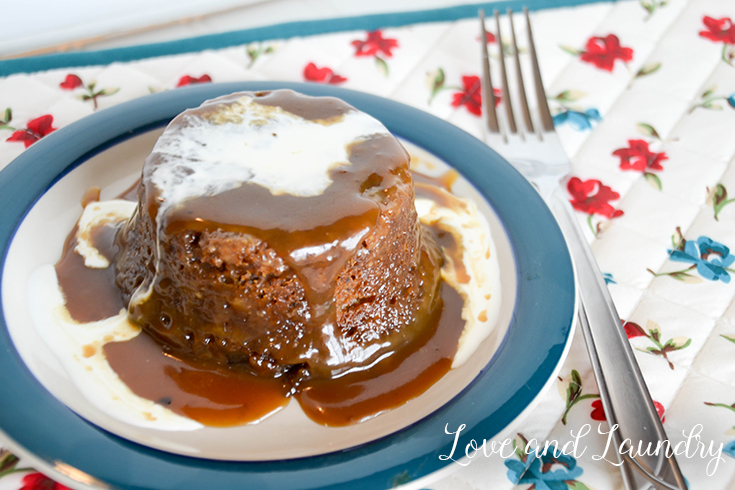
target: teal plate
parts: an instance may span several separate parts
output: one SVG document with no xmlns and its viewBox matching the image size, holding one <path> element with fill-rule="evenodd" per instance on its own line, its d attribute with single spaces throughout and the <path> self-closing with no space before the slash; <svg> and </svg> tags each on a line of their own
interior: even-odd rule
<svg viewBox="0 0 735 490">
<path fill-rule="evenodd" d="M 435 412 L 390 435 L 353 448 L 318 456 L 278 461 L 252 462 L 216 461 L 172 454 L 134 443 L 110 433 L 82 419 L 51 395 L 28 370 L 12 343 L 3 313 L 0 322 L 0 431 L 20 453 L 32 454 L 38 464 L 80 487 L 96 481 L 114 488 L 167 490 L 328 489 L 385 488 L 422 478 L 453 463 L 438 456 L 451 454 L 454 439 L 444 432 L 465 425 L 455 454 L 462 454 L 470 438 L 481 441 L 502 431 L 534 401 L 559 367 L 570 339 L 575 309 L 575 287 L 572 263 L 562 235 L 547 207 L 526 180 L 506 161 L 480 141 L 451 124 L 416 109 L 372 95 L 329 86 L 279 82 L 244 82 L 194 86 L 148 96 L 96 113 L 55 132 L 37 142 L 0 172 L 0 251 L 4 270 L 9 246 L 26 213 L 56 181 L 94 155 L 132 136 L 162 125 L 187 108 L 198 106 L 205 100 L 236 91 L 290 88 L 309 95 L 338 97 L 381 121 L 391 132 L 427 150 L 459 171 L 485 198 L 499 218 L 510 241 L 517 268 L 516 302 L 511 323 L 500 347 L 479 375 L 458 395 Z"/>
</svg>

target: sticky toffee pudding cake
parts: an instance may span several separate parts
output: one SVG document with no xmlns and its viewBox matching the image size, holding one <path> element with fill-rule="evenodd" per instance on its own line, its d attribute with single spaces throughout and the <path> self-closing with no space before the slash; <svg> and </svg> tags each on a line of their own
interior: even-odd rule
<svg viewBox="0 0 735 490">
<path fill-rule="evenodd" d="M 379 122 L 335 98 L 311 98 L 290 91 L 240 93 L 212 100 L 177 117 L 164 132 L 144 166 L 136 214 L 118 235 L 121 251 L 117 263 L 117 280 L 131 319 L 176 355 L 244 367 L 264 376 L 331 377 L 371 362 L 389 350 L 398 349 L 421 331 L 439 302 L 438 294 L 441 257 L 433 240 L 418 224 L 407 152 Z"/>
<path fill-rule="evenodd" d="M 211 100 L 176 117 L 162 133 L 143 166 L 142 177 L 133 189 L 115 200 L 98 202 L 99 192 L 84 196 L 84 213 L 66 240 L 62 259 L 47 276 L 55 278 L 64 308 L 49 306 L 48 317 L 73 339 L 98 339 L 72 342 L 86 371 L 96 372 L 108 402 L 122 400 L 138 426 L 190 427 L 178 415 L 211 426 L 229 426 L 258 421 L 296 399 L 307 416 L 321 425 L 339 426 L 359 422 L 400 405 L 426 391 L 458 361 L 463 362 L 492 327 L 488 317 L 489 285 L 494 283 L 489 232 L 472 201 L 454 196 L 450 190 L 457 173 L 435 179 L 417 174 L 416 195 L 408 152 L 380 122 L 336 98 L 305 96 L 289 90 L 237 93 Z"/>
</svg>

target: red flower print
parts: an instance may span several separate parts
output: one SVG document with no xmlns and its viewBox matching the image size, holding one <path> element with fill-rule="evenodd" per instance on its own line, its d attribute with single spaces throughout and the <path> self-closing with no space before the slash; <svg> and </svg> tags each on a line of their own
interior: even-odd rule
<svg viewBox="0 0 735 490">
<path fill-rule="evenodd" d="M 609 187 L 602 184 L 599 180 L 591 179 L 583 181 L 575 176 L 568 181 L 567 188 L 572 197 L 570 201 L 574 209 L 591 214 L 599 214 L 608 218 L 615 218 L 623 215 L 623 211 L 614 209 L 609 203 L 609 201 L 619 199 L 620 195 Z"/>
<path fill-rule="evenodd" d="M 309 62 L 304 69 L 303 74 L 305 80 L 319 83 L 338 84 L 347 81 L 347 78 L 341 76 L 334 73 L 332 69 L 327 67 L 319 68 L 312 62 Z"/>
<path fill-rule="evenodd" d="M 475 76 L 463 76 L 462 79 L 463 88 L 461 92 L 453 94 L 452 106 L 456 108 L 464 105 L 469 112 L 477 116 L 481 116 L 482 112 L 481 101 L 482 103 L 481 92 L 481 81 L 479 77 Z"/>
<path fill-rule="evenodd" d="M 198 78 L 187 75 L 182 76 L 177 83 L 176 87 L 180 87 L 188 85 L 212 82 L 212 78 L 209 75 L 205 74 Z"/>
<path fill-rule="evenodd" d="M 73 90 L 83 85 L 82 79 L 78 76 L 74 74 L 69 74 L 65 77 L 64 81 L 59 84 L 60 88 L 67 90 Z"/>
<path fill-rule="evenodd" d="M 591 405 L 594 410 L 590 413 L 590 417 L 594 420 L 599 421 L 607 421 L 606 416 L 600 399 L 598 399 L 593 401 Z M 653 404 L 662 423 L 665 423 L 664 409 L 663 405 L 657 401 L 653 400 Z"/>
<path fill-rule="evenodd" d="M 727 17 L 720 19 L 715 19 L 706 15 L 703 19 L 703 23 L 708 30 L 699 32 L 700 36 L 708 39 L 714 42 L 722 42 L 726 44 L 735 44 L 735 25 L 731 19 Z"/>
<path fill-rule="evenodd" d="M 633 322 L 623 322 L 624 329 L 627 337 L 629 339 L 642 336 L 648 336 L 644 330 L 637 324 Z"/>
<path fill-rule="evenodd" d="M 492 32 L 485 30 L 487 42 L 488 44 L 492 43 L 496 41 L 496 37 L 495 36 Z M 481 41 L 482 38 L 481 33 L 477 38 L 478 41 Z"/>
<path fill-rule="evenodd" d="M 452 106 L 456 108 L 465 106 L 469 112 L 477 116 L 481 116 L 482 112 L 481 79 L 477 76 L 462 76 L 462 83 L 463 86 L 460 92 L 453 94 Z M 493 89 L 495 97 L 495 105 L 497 106 L 500 102 L 501 91 L 498 89 Z"/>
<path fill-rule="evenodd" d="M 623 170 L 631 170 L 643 172 L 651 170 L 664 170 L 660 163 L 668 159 L 668 157 L 665 152 L 658 153 L 650 151 L 648 143 L 643 140 L 628 140 L 628 148 L 622 148 L 615 150 L 612 154 L 620 158 L 620 168 Z"/>
<path fill-rule="evenodd" d="M 631 48 L 621 47 L 619 38 L 612 34 L 610 34 L 605 37 L 591 37 L 586 44 L 586 51 L 580 52 L 580 57 L 582 61 L 590 63 L 601 69 L 612 72 L 615 60 L 619 59 L 625 62 L 631 61 L 633 56 L 633 51 Z"/>
<path fill-rule="evenodd" d="M 82 100 L 87 101 L 91 100 L 95 110 L 98 108 L 98 97 L 109 96 L 116 94 L 121 89 L 110 87 L 101 89 L 97 89 L 97 85 L 96 81 L 91 81 L 85 86 L 84 82 L 78 75 L 72 74 L 68 74 L 63 81 L 58 85 L 65 90 L 74 90 L 77 88 L 82 87 L 87 92 L 77 97 Z"/>
<path fill-rule="evenodd" d="M 5 141 L 14 142 L 23 142 L 26 148 L 28 147 L 43 137 L 57 129 L 52 127 L 53 121 L 53 116 L 49 115 L 44 115 L 28 122 L 26 129 L 17 130 Z"/>
<path fill-rule="evenodd" d="M 351 43 L 356 49 L 355 56 L 377 56 L 380 52 L 389 57 L 392 57 L 392 49 L 398 47 L 398 42 L 396 39 L 384 38 L 380 30 L 367 32 L 367 39 L 364 41 L 356 40 Z"/>
<path fill-rule="evenodd" d="M 653 400 L 654 406 L 662 423 L 665 423 L 665 415 L 664 417 L 665 410 L 663 405 L 657 401 Z"/>
<path fill-rule="evenodd" d="M 606 421 L 606 418 L 604 410 L 602 406 L 602 403 L 600 399 L 595 399 L 592 403 L 593 410 L 590 415 L 593 420 L 600 421 Z"/>
<path fill-rule="evenodd" d="M 39 472 L 35 472 L 27 474 L 23 477 L 22 482 L 23 486 L 18 490 L 70 490 L 68 487 L 56 482 Z"/>
</svg>

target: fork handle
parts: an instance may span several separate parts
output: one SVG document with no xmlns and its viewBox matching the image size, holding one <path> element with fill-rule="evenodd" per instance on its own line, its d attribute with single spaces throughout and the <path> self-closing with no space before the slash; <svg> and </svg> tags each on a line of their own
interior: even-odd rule
<svg viewBox="0 0 735 490">
<path fill-rule="evenodd" d="M 652 450 L 668 439 L 666 435 L 643 378 L 605 282 L 579 225 L 573 210 L 561 188 L 557 188 L 548 202 L 563 232 L 574 260 L 579 290 L 580 306 L 579 310 L 580 322 L 598 386 L 602 403 L 610 429 L 617 424 L 619 428 L 611 434 L 615 453 L 619 463 L 626 461 L 631 469 L 640 464 L 649 474 L 666 483 L 655 486 L 662 488 L 687 490 L 687 486 L 674 457 L 667 458 L 664 450 L 658 451 L 659 455 L 639 455 L 631 462 L 629 453 L 621 454 L 618 450 L 625 439 L 629 439 L 636 451 L 639 446 L 644 449 L 651 443 Z M 630 478 L 629 469 L 623 472 L 624 481 Z"/>
</svg>

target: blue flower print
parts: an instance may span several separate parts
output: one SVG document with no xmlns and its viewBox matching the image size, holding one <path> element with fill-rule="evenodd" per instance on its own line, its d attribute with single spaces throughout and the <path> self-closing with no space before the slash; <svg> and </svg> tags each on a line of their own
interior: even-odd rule
<svg viewBox="0 0 735 490">
<path fill-rule="evenodd" d="M 731 456 L 731 457 L 735 458 L 735 440 L 734 440 L 724 446 L 723 448 L 723 452 Z"/>
<path fill-rule="evenodd" d="M 731 107 L 735 108 L 735 93 L 734 93 L 727 98 L 728 103 Z"/>
<path fill-rule="evenodd" d="M 571 110 L 565 110 L 553 116 L 553 121 L 555 126 L 559 126 L 566 123 L 570 125 L 574 130 L 578 131 L 591 130 L 592 126 L 591 121 L 600 121 L 601 117 L 597 109 L 589 109 L 583 112 Z"/>
<path fill-rule="evenodd" d="M 671 260 L 679 262 L 691 263 L 696 265 L 696 269 L 700 276 L 711 281 L 715 281 L 720 280 L 724 283 L 729 283 L 731 278 L 728 272 L 734 272 L 727 268 L 735 262 L 735 255 L 731 255 L 728 247 L 705 236 L 701 236 L 695 241 L 687 241 L 683 251 L 679 250 L 669 251 Z"/>
<path fill-rule="evenodd" d="M 609 273 L 603 273 L 602 275 L 604 279 L 606 284 L 617 284 L 617 283 L 614 279 L 614 278 L 613 274 Z"/>
<path fill-rule="evenodd" d="M 568 490 L 568 486 L 565 482 L 574 480 L 583 473 L 582 468 L 578 467 L 576 461 L 572 456 L 561 454 L 555 458 L 553 453 L 554 447 L 550 446 L 547 452 L 539 458 L 532 451 L 526 463 L 516 460 L 508 460 L 504 462 L 508 469 L 507 476 L 513 484 L 535 484 L 535 490 Z"/>
</svg>

